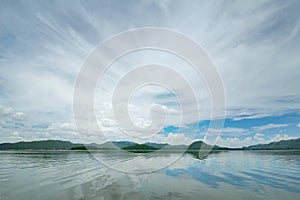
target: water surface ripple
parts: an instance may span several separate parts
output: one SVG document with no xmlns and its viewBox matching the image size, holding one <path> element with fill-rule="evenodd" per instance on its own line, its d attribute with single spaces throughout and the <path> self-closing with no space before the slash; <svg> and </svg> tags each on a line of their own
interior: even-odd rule
<svg viewBox="0 0 300 200">
<path fill-rule="evenodd" d="M 64 151 L 0 151 L 1 158 L 0 169 L 0 200 L 19 199 L 25 200 L 46 199 L 73 199 L 77 200 L 82 199 L 243 199 L 300 199 L 300 151 L 226 151 L 212 154 L 201 160 L 185 153 L 181 158 L 171 165 L 153 173 L 139 174 L 129 174 L 113 170 L 103 165 L 96 160 L 88 152 Z M 112 152 L 99 152 L 100 157 L 115 165 L 120 162 L 136 163 L 133 167 L 137 169 L 145 163 L 150 163 L 154 165 L 161 160 L 169 156 L 178 156 L 173 153 L 161 154 L 154 158 L 142 154 L 127 158 L 123 158 Z"/>
</svg>

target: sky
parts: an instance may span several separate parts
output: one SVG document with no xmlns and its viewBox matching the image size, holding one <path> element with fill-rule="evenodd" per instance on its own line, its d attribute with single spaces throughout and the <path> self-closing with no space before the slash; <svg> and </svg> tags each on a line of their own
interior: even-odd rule
<svg viewBox="0 0 300 200">
<path fill-rule="evenodd" d="M 51 139 L 68 140 L 74 142 L 81 142 L 82 136 L 76 131 L 73 114 L 73 95 L 76 78 L 85 60 L 97 46 L 108 38 L 123 31 L 146 27 L 159 27 L 176 31 L 192 39 L 202 46 L 213 61 L 222 78 L 226 95 L 226 113 L 223 130 L 212 129 L 210 133 L 222 133 L 216 137 L 218 146 L 238 147 L 300 137 L 300 56 L 300 15 L 299 10 L 300 2 L 296 0 L 280 1 L 167 1 L 146 0 L 142 1 L 47 1 L 0 1 L 0 142 L 9 142 Z M 175 144 L 189 144 L 196 140 L 204 139 L 211 121 L 220 119 L 210 119 L 211 101 L 204 81 L 193 72 L 191 66 L 177 57 L 161 51 L 143 50 L 124 56 L 111 65 L 96 89 L 95 96 L 95 110 L 98 124 L 105 137 L 94 137 L 91 142 L 101 143 L 107 140 L 168 143 Z M 132 122 L 143 128 L 151 123 L 150 109 L 154 104 L 166 112 L 166 119 L 163 129 L 155 132 L 145 139 L 140 129 L 134 129 L 128 134 L 123 134 L 113 119 L 111 99 L 113 90 L 124 73 L 128 73 L 133 67 L 147 63 L 158 63 L 167 65 L 176 70 L 190 82 L 194 89 L 201 109 L 200 118 L 192 115 L 194 107 L 189 106 L 189 98 L 179 104 L 174 93 L 163 88 L 152 85 L 143 87 L 135 92 L 130 102 L 129 109 Z M 188 115 L 180 126 L 180 106 L 185 106 Z M 167 79 L 171 82 L 175 78 L 158 72 L 156 76 Z M 136 80 L 143 77 L 136 75 Z M 183 91 L 177 83 L 179 90 Z"/>
</svg>

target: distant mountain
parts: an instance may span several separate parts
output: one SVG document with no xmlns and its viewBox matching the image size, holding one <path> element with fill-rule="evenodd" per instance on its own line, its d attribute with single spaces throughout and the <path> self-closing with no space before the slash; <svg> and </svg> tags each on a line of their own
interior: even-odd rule
<svg viewBox="0 0 300 200">
<path fill-rule="evenodd" d="M 68 141 L 54 140 L 46 140 L 42 141 L 21 142 L 13 143 L 4 143 L 0 144 L 0 150 L 22 150 L 26 149 L 31 150 L 29 149 L 36 150 L 88 150 L 117 150 L 128 147 L 139 147 L 137 143 L 132 142 L 128 141 L 118 141 L 106 142 L 102 144 L 90 143 L 92 144 L 75 144 Z M 149 149 L 154 150 L 152 149 L 157 149 L 161 148 L 167 144 L 165 144 L 147 143 L 144 147 L 142 146 L 144 149 L 148 147 L 145 146 L 149 146 L 148 150 Z"/>
<path fill-rule="evenodd" d="M 188 147 L 189 146 L 183 145 L 168 145 L 170 144 L 166 145 L 163 147 L 164 152 L 165 151 L 185 151 Z"/>
<path fill-rule="evenodd" d="M 228 150 L 229 148 L 224 147 L 220 147 L 216 145 L 212 146 L 213 145 L 209 145 L 205 143 L 202 141 L 196 141 L 194 142 L 188 147 L 187 152 L 198 151 L 201 149 L 206 150 Z"/>
<path fill-rule="evenodd" d="M 147 142 L 146 144 L 145 142 L 146 145 L 154 147 L 159 148 L 159 149 L 164 147 L 169 144 L 164 143 L 166 144 L 158 143 Z"/>
<path fill-rule="evenodd" d="M 83 144 L 79 147 L 72 148 L 71 150 L 118 150 L 118 149 L 134 145 L 137 143 L 126 141 L 115 141 L 111 142 L 109 141 L 102 144 L 97 144 L 95 143 L 83 145 Z"/>
<path fill-rule="evenodd" d="M 21 149 L 25 149 L 44 150 L 70 150 L 75 147 L 84 146 L 81 144 L 74 144 L 68 141 L 54 140 L 43 140 L 45 141 L 40 141 L 24 142 L 10 143 L 6 143 L 0 144 L 0 150 L 17 149 L 15 150 Z"/>
<path fill-rule="evenodd" d="M 208 149 L 213 151 L 220 150 L 287 150 L 300 149 L 300 138 L 296 139 L 284 140 L 278 142 L 274 142 L 267 144 L 262 144 L 246 147 L 233 149 L 233 148 L 220 147 L 215 145 L 213 146 L 207 144 L 202 141 L 194 141 L 190 146 L 182 145 L 172 145 L 166 144 L 152 143 L 138 144 L 133 142 L 127 141 L 120 141 L 106 142 L 102 144 L 97 144 L 93 143 L 84 145 L 85 144 L 75 144 L 68 141 L 54 140 L 35 141 L 29 142 L 6 143 L 0 144 L 0 150 L 20 150 L 25 149 L 40 150 L 87 150 L 87 148 L 90 150 L 117 150 L 121 149 L 133 151 L 132 150 L 148 151 L 152 151 L 157 150 L 163 148 L 164 151 L 181 151 L 186 150 L 186 152 L 190 153 L 199 151 L 201 149 Z"/>
<path fill-rule="evenodd" d="M 76 146 L 71 148 L 71 150 L 82 150 L 80 151 L 85 150 L 101 150 L 101 149 L 95 146 L 90 145 L 86 146 L 88 145 L 83 145 L 81 146 Z"/>
<path fill-rule="evenodd" d="M 163 148 L 163 151 L 167 152 L 170 151 L 170 152 L 175 151 L 185 151 L 185 152 L 194 154 L 195 152 L 197 153 L 201 148 L 204 150 L 226 150 L 229 148 L 225 148 L 217 146 L 212 146 L 205 143 L 201 141 L 197 141 L 188 146 L 184 145 L 173 145 L 165 144 L 149 143 L 141 144 L 143 145 L 137 144 L 123 148 L 121 148 L 125 150 L 129 150 L 132 152 L 136 152 L 147 151 L 147 152 L 160 149 Z"/>
<path fill-rule="evenodd" d="M 120 148 L 128 147 L 129 146 L 135 145 L 138 144 L 133 142 L 127 141 L 116 141 L 112 142 L 113 144 Z"/>
<path fill-rule="evenodd" d="M 250 150 L 289 150 L 300 149 L 300 138 L 296 139 L 284 140 L 282 140 L 278 142 L 272 142 L 268 144 L 263 144 L 253 145 L 248 147 L 244 147 L 243 149 Z"/>
<path fill-rule="evenodd" d="M 101 150 L 101 149 L 104 150 L 115 150 L 125 147 L 131 146 L 136 144 L 136 143 L 128 141 L 109 141 L 102 144 L 98 144 L 88 145 L 85 146 L 92 146 L 97 148 Z"/>
<path fill-rule="evenodd" d="M 152 152 L 152 151 L 161 149 L 165 152 L 173 152 L 184 151 L 188 148 L 187 147 L 186 145 L 173 145 L 157 143 L 146 143 L 144 144 L 136 144 L 126 147 L 125 147 L 121 149 L 136 153 L 147 152 Z"/>
</svg>

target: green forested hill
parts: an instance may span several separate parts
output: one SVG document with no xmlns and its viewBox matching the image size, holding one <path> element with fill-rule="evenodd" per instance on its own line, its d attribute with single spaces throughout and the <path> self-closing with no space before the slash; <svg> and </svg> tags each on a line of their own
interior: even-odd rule
<svg viewBox="0 0 300 200">
<path fill-rule="evenodd" d="M 6 143 L 0 144 L 0 149 L 4 150 L 13 149 L 26 149 L 45 150 L 53 150 L 51 149 L 60 150 L 71 150 L 71 148 L 75 147 L 82 146 L 82 144 L 74 144 L 68 141 L 52 140 L 47 140 L 43 141 L 38 141 L 24 142 L 10 143 Z"/>
<path fill-rule="evenodd" d="M 144 144 L 136 144 L 131 146 L 125 147 L 124 147 L 121 149 L 136 153 L 145 153 L 154 151 L 160 149 L 158 148 Z"/>
<path fill-rule="evenodd" d="M 252 150 L 289 150 L 300 149 L 300 138 L 296 139 L 284 140 L 282 140 L 278 142 L 272 142 L 268 144 L 263 144 L 255 145 L 243 148 L 245 149 Z"/>
<path fill-rule="evenodd" d="M 149 143 L 142 144 L 138 144 L 133 142 L 125 141 L 112 142 L 108 142 L 101 144 L 88 144 L 89 149 L 110 150 L 115 150 L 122 149 L 134 152 L 134 150 L 138 150 L 138 152 L 145 152 L 154 151 L 162 148 L 166 151 L 177 150 L 182 150 L 187 149 L 186 152 L 192 152 L 199 151 L 202 146 L 202 149 L 217 150 L 289 150 L 300 149 L 300 138 L 296 139 L 284 140 L 278 142 L 274 142 L 267 144 L 263 144 L 255 145 L 247 147 L 234 149 L 230 148 L 215 146 L 211 146 L 201 141 L 196 141 L 187 147 L 188 146 L 182 145 L 176 145 Z M 43 141 L 20 142 L 14 143 L 4 143 L 0 144 L 0 150 L 19 150 L 23 149 L 46 150 L 86 150 L 85 145 L 81 144 L 75 144 L 68 141 L 54 140 L 45 140 Z M 208 147 L 204 149 L 203 147 Z"/>
</svg>

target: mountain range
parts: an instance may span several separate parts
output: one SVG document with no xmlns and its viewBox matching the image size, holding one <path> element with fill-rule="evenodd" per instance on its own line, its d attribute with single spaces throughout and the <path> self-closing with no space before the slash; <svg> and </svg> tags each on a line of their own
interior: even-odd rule
<svg viewBox="0 0 300 200">
<path fill-rule="evenodd" d="M 268 144 L 263 144 L 253 145 L 248 147 L 244 147 L 244 149 L 253 150 L 289 150 L 300 149 L 300 138 L 296 139 L 284 140 L 282 140 L 278 142 L 272 142 Z"/>
<path fill-rule="evenodd" d="M 300 149 L 300 138 L 296 139 L 284 140 L 277 142 L 272 142 L 268 144 L 261 144 L 240 148 L 233 148 L 221 147 L 216 145 L 212 146 L 205 143 L 201 141 L 196 141 L 188 146 L 184 145 L 172 145 L 168 144 L 152 143 L 138 144 L 133 142 L 127 141 L 118 141 L 108 142 L 101 144 L 94 144 L 96 143 L 89 144 L 70 143 L 69 141 L 53 140 L 33 141 L 29 142 L 5 143 L 0 144 L 0 150 L 22 150 L 26 149 L 39 150 L 87 150 L 85 149 L 94 150 L 115 150 L 122 149 L 134 152 L 139 152 L 154 151 L 162 148 L 166 151 L 186 150 L 188 152 L 198 151 L 201 147 L 202 149 L 223 150 L 291 150 Z"/>
</svg>

